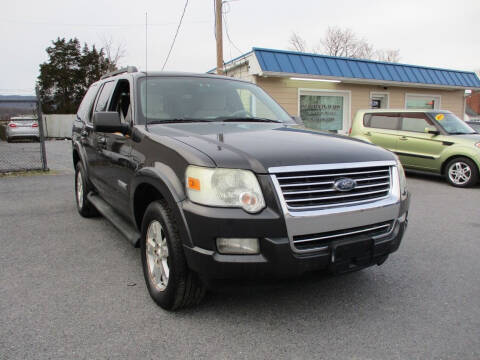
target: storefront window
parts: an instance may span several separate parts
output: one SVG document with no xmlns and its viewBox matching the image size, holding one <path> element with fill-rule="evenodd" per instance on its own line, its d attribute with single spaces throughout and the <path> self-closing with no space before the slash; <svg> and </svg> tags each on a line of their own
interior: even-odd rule
<svg viewBox="0 0 480 360">
<path fill-rule="evenodd" d="M 440 105 L 440 97 L 436 96 L 411 95 L 407 95 L 406 100 L 406 108 L 409 109 L 439 109 Z"/>
<path fill-rule="evenodd" d="M 300 115 L 306 127 L 313 129 L 320 130 L 337 131 L 343 129 L 344 109 L 345 104 L 344 96 L 326 95 L 300 95 Z"/>
</svg>

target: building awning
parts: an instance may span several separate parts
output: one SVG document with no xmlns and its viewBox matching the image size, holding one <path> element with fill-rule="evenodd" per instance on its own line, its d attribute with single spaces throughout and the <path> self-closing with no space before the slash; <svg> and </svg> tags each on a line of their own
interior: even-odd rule
<svg viewBox="0 0 480 360">
<path fill-rule="evenodd" d="M 243 57 L 248 57 L 254 55 L 258 63 L 260 70 L 257 75 L 270 76 L 297 76 L 340 80 L 353 83 L 370 83 L 382 85 L 412 86 L 465 89 L 480 89 L 480 80 L 474 72 L 444 69 L 429 67 L 385 62 L 323 55 L 261 48 L 253 48 L 252 51 L 226 64 L 235 63 Z"/>
</svg>

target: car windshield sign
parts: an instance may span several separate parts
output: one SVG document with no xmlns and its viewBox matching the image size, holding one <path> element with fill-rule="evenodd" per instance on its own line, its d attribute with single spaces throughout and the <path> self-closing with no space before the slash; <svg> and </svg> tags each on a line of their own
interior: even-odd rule
<svg viewBox="0 0 480 360">
<path fill-rule="evenodd" d="M 464 134 L 472 134 L 477 133 L 472 128 L 453 114 L 451 113 L 434 113 L 433 116 L 434 120 L 448 133 L 451 135 Z"/>
<path fill-rule="evenodd" d="M 268 122 L 293 123 L 292 119 L 275 101 L 256 85 L 240 81 L 203 77 L 187 77 L 151 76 L 139 79 L 139 94 L 140 100 L 139 123 L 144 123 L 147 118 L 149 124 L 175 121 L 180 123 L 182 119 L 191 122 L 229 121 Z"/>
</svg>

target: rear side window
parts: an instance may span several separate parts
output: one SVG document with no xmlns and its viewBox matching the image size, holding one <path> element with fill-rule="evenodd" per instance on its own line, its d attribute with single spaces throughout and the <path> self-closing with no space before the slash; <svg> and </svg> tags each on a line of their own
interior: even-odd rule
<svg viewBox="0 0 480 360">
<path fill-rule="evenodd" d="M 97 84 L 93 84 L 88 90 L 83 99 L 79 107 L 77 112 L 77 116 L 83 121 L 87 121 L 90 122 L 89 115 L 90 110 L 93 104 L 93 102 L 98 91 L 98 86 Z"/>
<path fill-rule="evenodd" d="M 115 83 L 114 81 L 110 81 L 105 83 L 101 91 L 96 104 L 95 109 L 96 112 L 102 111 L 106 111 L 107 109 L 108 102 L 112 93 Z"/>
<path fill-rule="evenodd" d="M 382 129 L 395 130 L 399 130 L 400 121 L 400 117 L 398 113 L 376 113 L 372 114 L 364 114 L 364 126 L 366 127 Z"/>
<path fill-rule="evenodd" d="M 425 128 L 434 126 L 433 122 L 429 119 L 427 117 L 424 113 L 403 113 L 402 116 L 402 121 L 401 130 L 405 131 L 416 132 L 425 132 Z"/>
</svg>

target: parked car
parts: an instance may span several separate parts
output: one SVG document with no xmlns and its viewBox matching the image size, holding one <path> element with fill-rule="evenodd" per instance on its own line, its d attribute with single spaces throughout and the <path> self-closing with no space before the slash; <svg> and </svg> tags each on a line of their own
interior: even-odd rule
<svg viewBox="0 0 480 360">
<path fill-rule="evenodd" d="M 308 271 L 324 269 L 337 273 L 358 270 L 375 264 L 380 265 L 398 248 L 407 225 L 409 198 L 403 169 L 394 154 L 383 149 L 338 135 L 309 131 L 297 123 L 257 85 L 232 78 L 203 74 L 149 72 L 148 76 L 132 67 L 104 77 L 89 88 L 78 110 L 72 137 L 76 202 L 79 213 L 86 217 L 103 214 L 135 245 L 140 245 L 144 276 L 150 295 L 157 304 L 166 309 L 174 309 L 199 302 L 205 292 L 205 280 L 278 276 L 295 276 Z"/>
<path fill-rule="evenodd" d="M 466 121 L 467 124 L 478 133 L 480 133 L 480 121 Z"/>
<path fill-rule="evenodd" d="M 14 139 L 26 139 L 24 138 L 33 139 L 39 142 L 39 136 L 38 121 L 37 117 L 31 116 L 21 116 L 17 117 L 11 117 L 6 126 L 6 138 L 8 142 Z"/>
<path fill-rule="evenodd" d="M 479 178 L 480 156 L 480 135 L 472 128 L 449 111 L 421 110 L 407 110 L 382 109 L 378 110 L 362 110 L 358 111 L 353 121 L 349 136 L 371 143 L 376 144 L 397 154 L 405 169 L 424 171 L 443 175 L 450 184 L 457 187 L 467 187 L 475 185 Z"/>
</svg>

